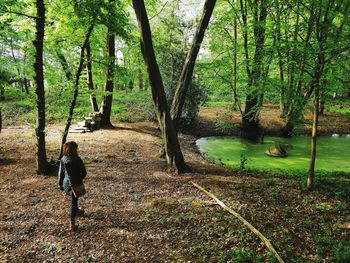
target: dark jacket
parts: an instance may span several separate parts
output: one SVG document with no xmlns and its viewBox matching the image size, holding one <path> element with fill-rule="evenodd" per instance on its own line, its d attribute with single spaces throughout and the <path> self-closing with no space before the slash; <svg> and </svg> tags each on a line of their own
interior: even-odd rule
<svg viewBox="0 0 350 263">
<path fill-rule="evenodd" d="M 84 165 L 83 162 L 80 157 L 76 156 L 63 156 L 60 161 L 60 163 L 58 175 L 58 181 L 60 188 L 64 190 L 64 191 L 67 195 L 71 196 L 72 193 L 71 188 L 71 183 L 73 186 L 78 185 L 79 185 L 86 176 L 87 173 Z"/>
</svg>

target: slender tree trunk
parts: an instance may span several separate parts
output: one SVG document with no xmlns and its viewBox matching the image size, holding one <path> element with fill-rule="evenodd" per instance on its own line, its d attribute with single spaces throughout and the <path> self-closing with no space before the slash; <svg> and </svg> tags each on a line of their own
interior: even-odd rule
<svg viewBox="0 0 350 263">
<path fill-rule="evenodd" d="M 85 53 L 86 46 L 88 42 L 94 26 L 94 22 L 89 28 L 87 32 L 82 47 L 81 45 L 80 58 L 79 63 L 75 78 L 74 87 L 74 91 L 72 100 L 70 105 L 69 112 L 67 120 L 62 139 L 59 160 L 63 155 L 63 146 L 66 142 L 69 130 L 73 116 L 74 110 L 75 107 L 78 94 L 79 82 L 82 70 L 83 70 Z"/>
<path fill-rule="evenodd" d="M 97 112 L 99 111 L 97 102 L 96 97 L 94 91 L 93 77 L 92 68 L 92 62 L 91 51 L 90 42 L 89 40 L 86 46 L 87 66 L 87 80 L 88 88 L 91 93 L 90 96 L 90 100 L 93 112 Z"/>
<path fill-rule="evenodd" d="M 56 54 L 58 58 L 64 72 L 67 80 L 70 81 L 72 81 L 73 77 L 69 66 L 67 61 L 64 55 L 59 48 L 56 48 Z M 55 44 L 58 45 L 58 43 Z"/>
<path fill-rule="evenodd" d="M 142 71 L 139 67 L 138 77 L 139 83 L 139 90 L 143 91 L 142 90 L 144 89 L 143 76 Z"/>
<path fill-rule="evenodd" d="M 115 51 L 115 34 L 110 26 L 109 28 L 108 26 L 107 34 L 106 43 L 108 59 L 108 63 L 106 71 L 106 75 L 105 86 L 104 90 L 106 94 L 104 95 L 100 111 L 101 113 L 101 127 L 111 127 L 113 126 L 110 119 L 111 117 L 112 102 L 113 98 L 114 78 Z"/>
<path fill-rule="evenodd" d="M 5 96 L 4 87 L 0 82 L 0 101 L 3 100 L 5 100 Z"/>
<path fill-rule="evenodd" d="M 29 78 L 28 80 L 25 76 L 23 79 L 24 83 L 24 87 L 27 95 L 31 94 L 29 92 L 29 90 L 30 83 Z"/>
<path fill-rule="evenodd" d="M 314 175 L 316 156 L 317 135 L 318 122 L 319 112 L 319 83 L 316 83 L 316 86 L 314 91 L 315 95 L 314 108 L 313 122 L 312 131 L 311 148 L 310 161 L 310 165 L 307 180 L 307 189 L 309 190 L 313 189 L 314 183 Z"/>
<path fill-rule="evenodd" d="M 37 171 L 38 174 L 46 174 L 48 171 L 48 166 L 46 153 L 45 136 L 45 97 L 44 82 L 43 59 L 43 47 L 45 28 L 45 9 L 44 0 L 36 0 L 36 15 L 35 24 L 36 28 L 34 44 L 35 49 L 34 60 L 34 79 L 36 84 L 36 88 L 35 93 L 36 93 L 37 111 L 36 131 L 37 145 L 36 159 Z"/>
<path fill-rule="evenodd" d="M 233 65 L 233 94 L 234 104 L 239 110 L 242 118 L 243 116 L 243 114 L 237 92 L 237 18 L 235 18 L 234 21 L 234 34 L 233 38 L 234 44 Z"/>
<path fill-rule="evenodd" d="M 20 66 L 18 64 L 17 59 L 14 53 L 13 40 L 11 36 L 10 40 L 10 44 L 12 57 L 15 65 L 15 66 L 18 76 L 19 81 L 21 78 Z M 18 83 L 21 90 L 22 93 L 23 91 L 23 84 L 20 80 Z"/>
<path fill-rule="evenodd" d="M 316 24 L 316 38 L 318 42 L 319 52 L 316 57 L 315 62 L 315 71 L 314 76 L 311 82 L 311 86 L 310 90 L 313 90 L 315 98 L 314 101 L 314 114 L 313 119 L 312 138 L 311 147 L 310 166 L 308 174 L 307 183 L 307 189 L 309 190 L 313 189 L 314 183 L 314 175 L 316 156 L 317 133 L 319 112 L 320 100 L 320 83 L 322 75 L 323 75 L 326 63 L 325 53 L 326 46 L 326 42 L 328 35 L 329 26 L 331 25 L 332 21 L 335 17 L 331 11 L 332 7 L 334 7 L 334 1 L 327 1 L 324 11 L 323 8 L 323 2 L 321 1 L 317 3 L 319 3 Z"/>
<path fill-rule="evenodd" d="M 325 92 L 321 92 L 319 98 L 320 96 L 319 109 L 319 115 L 322 116 L 324 115 L 325 109 L 325 103 L 326 105 L 325 96 Z"/>
<path fill-rule="evenodd" d="M 216 0 L 206 0 L 203 10 L 201 19 L 198 25 L 191 47 L 188 53 L 178 82 L 172 104 L 171 113 L 175 129 L 178 130 L 179 122 L 182 112 L 183 107 L 188 89 L 191 82 L 194 68 L 197 56 L 199 52 L 201 44 L 203 40 L 205 31 L 209 23 L 213 10 L 215 6 Z"/>
<path fill-rule="evenodd" d="M 163 84 L 159 68 L 155 56 L 153 47 L 151 31 L 147 14 L 143 0 L 133 0 L 133 4 L 141 34 L 141 49 L 147 69 L 152 92 L 152 97 L 155 105 L 158 121 L 162 132 L 162 136 L 168 163 L 173 163 L 173 159 L 174 159 L 176 167 L 179 173 L 187 172 L 189 168 L 186 164 L 183 157 L 177 135 L 173 125 L 166 98 Z"/>
<path fill-rule="evenodd" d="M 284 82 L 284 65 L 282 57 L 281 44 L 282 46 L 281 27 L 281 12 L 280 8 L 277 12 L 276 31 L 277 52 L 278 58 L 279 78 L 281 83 L 280 102 L 280 110 L 281 114 L 280 115 L 281 117 L 285 117 L 286 111 L 285 113 L 286 106 L 285 108 L 286 92 Z"/>
<path fill-rule="evenodd" d="M 26 71 L 27 63 L 27 53 L 24 53 L 23 66 L 23 74 L 24 82 L 25 90 L 27 95 L 30 95 L 29 89 L 30 85 L 30 81 L 27 77 Z"/>
</svg>

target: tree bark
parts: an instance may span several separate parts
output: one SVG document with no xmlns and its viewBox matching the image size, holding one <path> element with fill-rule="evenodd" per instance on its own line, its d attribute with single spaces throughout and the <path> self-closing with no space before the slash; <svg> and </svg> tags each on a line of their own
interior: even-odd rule
<svg viewBox="0 0 350 263">
<path fill-rule="evenodd" d="M 172 104 L 171 113 L 172 118 L 175 129 L 178 130 L 179 122 L 182 112 L 183 107 L 188 89 L 191 82 L 197 56 L 199 52 L 201 44 L 203 40 L 205 31 L 208 25 L 214 8 L 217 0 L 206 0 L 203 10 L 201 19 L 199 23 L 190 49 L 188 53 L 179 79 L 177 85 L 175 93 Z"/>
<path fill-rule="evenodd" d="M 3 83 L 2 85 L 0 81 L 0 101 L 3 100 L 5 100 L 5 93 Z"/>
<path fill-rule="evenodd" d="M 248 93 L 246 97 L 246 101 L 245 105 L 244 114 L 242 120 L 242 128 L 243 136 L 249 136 L 260 133 L 259 121 L 259 117 L 258 115 L 260 107 L 261 102 L 259 98 L 261 97 L 260 92 L 252 91 L 251 88 L 255 86 L 260 84 L 261 79 L 263 75 L 263 50 L 265 39 L 265 29 L 267 14 L 267 5 L 266 0 L 261 0 L 259 8 L 258 1 L 255 1 L 254 8 L 254 31 L 255 47 L 255 51 L 253 59 L 253 69 L 251 70 L 249 69 L 249 65 L 247 65 L 248 84 Z M 247 36 L 245 33 L 244 37 L 245 41 L 244 49 L 248 48 L 246 41 Z M 246 22 L 246 13 L 242 13 L 242 19 Z M 245 10 L 245 9 L 241 0 L 241 10 Z M 243 23 L 246 27 L 247 22 Z M 245 50 L 246 54 L 248 53 L 248 50 Z"/>
<path fill-rule="evenodd" d="M 44 82 L 43 59 L 43 46 L 45 30 L 45 9 L 44 0 L 36 0 L 36 15 L 35 24 L 36 30 L 35 35 L 35 39 L 33 42 L 35 48 L 34 61 L 34 78 L 36 85 L 36 103 L 37 111 L 36 130 L 37 146 L 36 158 L 37 174 L 46 174 L 49 167 L 47 161 L 45 138 L 45 97 Z"/>
<path fill-rule="evenodd" d="M 237 63 L 237 45 L 237 19 L 235 16 L 234 23 L 234 35 L 233 39 L 234 43 L 233 65 L 233 88 L 232 86 L 233 92 L 233 101 L 235 106 L 239 109 L 242 118 L 243 114 L 237 92 L 237 68 L 238 70 Z"/>
<path fill-rule="evenodd" d="M 332 7 L 334 7 L 334 1 L 330 1 L 326 3 L 325 9 L 322 15 L 323 7 L 323 1 L 319 2 L 317 19 L 316 22 L 316 37 L 318 44 L 319 50 L 315 60 L 315 69 L 313 78 L 311 81 L 310 89 L 314 91 L 314 112 L 313 121 L 312 136 L 311 147 L 310 162 L 310 166 L 307 179 L 307 189 L 312 190 L 314 186 L 314 175 L 316 156 L 317 134 L 319 112 L 321 87 L 320 88 L 320 83 L 322 75 L 323 75 L 326 63 L 326 56 L 325 58 L 326 50 L 326 42 L 328 35 L 330 26 L 332 21 L 335 17 L 333 12 L 331 12 Z"/>
<path fill-rule="evenodd" d="M 62 52 L 57 47 L 56 49 L 56 54 L 58 58 L 64 72 L 67 80 L 70 81 L 72 81 L 73 77 L 70 68 L 66 59 Z M 56 43 L 57 45 L 59 44 L 57 43 Z"/>
<path fill-rule="evenodd" d="M 307 188 L 308 190 L 312 190 L 314 185 L 314 175 L 316 156 L 317 135 L 318 122 L 319 112 L 319 82 L 315 83 L 315 87 L 314 94 L 315 92 L 314 111 L 313 118 L 312 135 L 311 144 L 310 163 L 309 170 L 307 180 Z"/>
<path fill-rule="evenodd" d="M 133 8 L 134 8 L 141 34 L 141 49 L 147 69 L 152 92 L 152 96 L 156 110 L 157 116 L 161 131 L 168 163 L 173 163 L 175 160 L 175 165 L 179 173 L 187 172 L 189 169 L 184 160 L 181 150 L 176 131 L 175 131 L 169 110 L 166 99 L 164 87 L 158 65 L 155 56 L 153 47 L 151 31 L 147 14 L 143 0 L 133 0 Z"/>
<path fill-rule="evenodd" d="M 63 155 L 63 146 L 66 142 L 69 130 L 73 116 L 74 110 L 75 107 L 78 94 L 79 82 L 84 63 L 85 52 L 86 46 L 88 42 L 94 26 L 94 23 L 92 23 L 87 32 L 82 47 L 81 45 L 80 58 L 79 63 L 75 78 L 74 87 L 74 91 L 72 100 L 70 105 L 69 112 L 67 120 L 62 139 L 59 160 Z"/>
<path fill-rule="evenodd" d="M 282 46 L 281 27 L 281 6 L 277 11 L 276 28 L 276 32 L 277 52 L 278 58 L 279 78 L 281 83 L 280 102 L 280 110 L 281 114 L 279 115 L 284 118 L 286 114 L 285 109 L 286 109 L 285 104 L 285 100 L 286 92 L 284 82 L 284 65 L 282 57 L 282 53 L 281 48 L 282 50 L 281 44 Z"/>
<path fill-rule="evenodd" d="M 115 53 L 115 33 L 110 25 L 107 30 L 106 45 L 107 50 L 108 62 L 106 72 L 106 77 L 104 91 L 105 93 L 100 110 L 101 116 L 101 127 L 113 127 L 110 119 L 111 117 L 112 102 L 113 98 L 114 79 L 114 75 Z"/>
<path fill-rule="evenodd" d="M 92 68 L 92 61 L 91 52 L 90 41 L 88 41 L 86 47 L 86 51 L 87 61 L 86 66 L 87 64 L 87 80 L 88 88 L 91 93 L 90 94 L 90 100 L 93 112 L 97 112 L 99 111 L 96 97 L 94 91 L 93 77 Z"/>
<path fill-rule="evenodd" d="M 140 91 L 144 90 L 143 75 L 142 71 L 139 67 L 138 74 L 139 88 L 139 90 L 142 90 Z"/>
</svg>

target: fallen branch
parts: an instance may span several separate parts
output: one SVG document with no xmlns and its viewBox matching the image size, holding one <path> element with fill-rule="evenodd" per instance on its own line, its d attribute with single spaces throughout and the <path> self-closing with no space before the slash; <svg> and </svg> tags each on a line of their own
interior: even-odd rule
<svg viewBox="0 0 350 263">
<path fill-rule="evenodd" d="M 203 188 L 197 184 L 193 182 L 191 182 L 194 186 L 216 201 L 222 208 L 230 213 L 236 217 L 245 225 L 255 234 L 261 239 L 269 250 L 273 253 L 280 263 L 284 263 L 283 259 L 280 257 L 270 242 L 263 234 L 247 221 L 239 214 L 227 206 L 213 194 L 207 191 Z"/>
</svg>

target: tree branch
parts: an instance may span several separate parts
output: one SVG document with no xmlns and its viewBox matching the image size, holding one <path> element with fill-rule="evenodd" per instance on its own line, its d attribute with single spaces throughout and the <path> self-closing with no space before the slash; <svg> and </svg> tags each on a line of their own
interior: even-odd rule
<svg viewBox="0 0 350 263">
<path fill-rule="evenodd" d="M 0 7 L 0 12 L 2 12 L 6 14 L 6 13 L 19 15 L 22 16 L 33 19 L 38 19 L 38 17 L 30 15 L 29 15 L 22 13 L 14 11 L 12 11 L 8 9 L 5 7 Z"/>
</svg>

